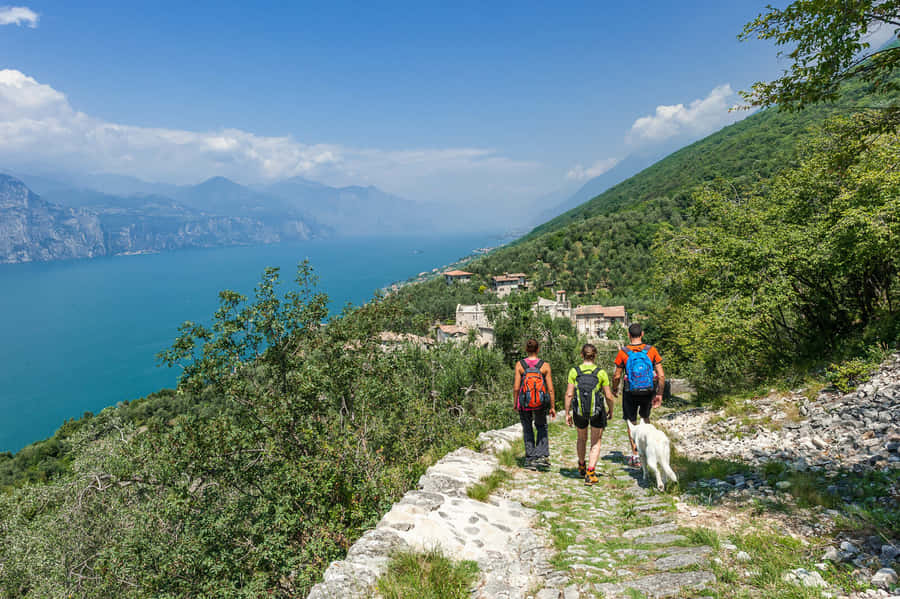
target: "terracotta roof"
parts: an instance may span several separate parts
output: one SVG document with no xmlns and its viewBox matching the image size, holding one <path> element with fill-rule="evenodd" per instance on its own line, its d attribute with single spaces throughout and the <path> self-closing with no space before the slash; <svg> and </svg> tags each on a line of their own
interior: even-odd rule
<svg viewBox="0 0 900 599">
<path fill-rule="evenodd" d="M 593 315 L 611 318 L 625 318 L 625 306 L 613 306 L 605 307 L 601 305 L 586 305 L 575 308 L 574 312 L 575 316 Z"/>
<path fill-rule="evenodd" d="M 447 334 L 453 335 L 460 334 L 467 334 L 469 329 L 466 327 L 455 325 L 437 325 L 438 329 Z"/>
<path fill-rule="evenodd" d="M 443 273 L 444 275 L 453 277 L 464 276 L 472 276 L 473 273 L 463 271 L 459 270 L 450 270 L 452 271 L 447 271 Z"/>
<path fill-rule="evenodd" d="M 507 274 L 495 276 L 492 277 L 493 281 L 498 282 L 515 282 L 522 278 L 528 278 L 524 273 L 514 273 L 512 274 Z"/>
</svg>

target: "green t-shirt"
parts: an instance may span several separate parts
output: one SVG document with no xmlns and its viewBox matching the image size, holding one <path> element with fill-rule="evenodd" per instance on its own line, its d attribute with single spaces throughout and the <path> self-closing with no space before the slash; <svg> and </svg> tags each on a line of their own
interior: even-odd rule
<svg viewBox="0 0 900 599">
<path fill-rule="evenodd" d="M 600 389 L 604 386 L 610 386 L 610 383 L 608 375 L 605 370 L 599 369 L 597 373 L 599 385 Z M 592 372 L 599 368 L 596 364 L 584 363 L 579 367 L 583 373 Z M 576 384 L 577 373 L 574 367 L 570 369 L 568 376 L 568 383 L 574 385 Z"/>
</svg>

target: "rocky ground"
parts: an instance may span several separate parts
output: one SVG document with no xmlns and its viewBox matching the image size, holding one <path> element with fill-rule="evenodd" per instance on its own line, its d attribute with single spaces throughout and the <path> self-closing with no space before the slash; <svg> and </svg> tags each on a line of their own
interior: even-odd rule
<svg viewBox="0 0 900 599">
<path fill-rule="evenodd" d="M 898 513 L 900 503 L 900 356 L 895 355 L 866 383 L 846 395 L 831 389 L 812 394 L 803 389 L 783 394 L 772 391 L 767 397 L 750 399 L 718 410 L 698 409 L 671 412 L 659 418 L 685 464 L 701 465 L 716 461 L 726 464 L 725 475 L 698 479 L 683 486 L 688 503 L 682 505 L 686 520 L 696 520 L 721 531 L 749 524 L 799 539 L 816 563 L 805 579 L 809 584 L 825 587 L 819 571 L 845 572 L 848 582 L 843 587 L 870 588 L 867 595 L 860 590 L 850 596 L 890 596 L 889 589 L 896 589 L 900 540 L 874 525 L 858 524 L 874 513 Z M 824 593 L 841 594 L 837 588 Z"/>
<path fill-rule="evenodd" d="M 676 438 L 680 452 L 697 459 L 724 458 L 741 460 L 747 463 L 759 465 L 774 460 L 784 462 L 795 470 L 850 470 L 856 472 L 874 469 L 900 468 L 900 355 L 893 355 L 870 380 L 851 393 L 843 394 L 833 389 L 821 391 L 810 400 L 805 389 L 783 394 L 773 391 L 766 397 L 749 399 L 729 410 L 712 411 L 701 409 L 669 414 L 663 421 L 664 427 Z"/>
</svg>

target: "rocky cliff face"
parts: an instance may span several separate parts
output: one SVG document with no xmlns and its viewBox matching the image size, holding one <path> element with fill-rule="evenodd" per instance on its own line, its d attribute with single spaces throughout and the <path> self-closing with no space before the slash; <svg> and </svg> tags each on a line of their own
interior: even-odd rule
<svg viewBox="0 0 900 599">
<path fill-rule="evenodd" d="M 0 174 L 0 263 L 12 263 L 94 257 L 115 254 L 171 250 L 186 248 L 275 243 L 280 241 L 308 239 L 314 235 L 310 224 L 296 216 L 277 217 L 229 216 L 211 215 L 153 197 L 130 199 L 130 203 L 117 205 L 98 202 L 85 207 L 65 207 L 44 200 L 29 190 L 20 180 Z"/>
<path fill-rule="evenodd" d="M 65 208 L 43 201 L 18 180 L 0 174 L 0 262 L 8 263 L 94 257 L 108 254 L 98 214 L 82 209 Z"/>
</svg>

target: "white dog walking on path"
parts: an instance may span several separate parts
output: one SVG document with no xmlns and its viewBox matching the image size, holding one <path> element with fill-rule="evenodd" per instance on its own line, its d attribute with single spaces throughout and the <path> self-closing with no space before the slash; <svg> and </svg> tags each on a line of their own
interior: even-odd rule
<svg viewBox="0 0 900 599">
<path fill-rule="evenodd" d="M 630 421 L 626 421 L 630 433 L 640 456 L 644 480 L 646 481 L 648 477 L 647 473 L 649 469 L 653 471 L 656 477 L 656 485 L 658 490 L 663 491 L 668 482 L 677 482 L 677 477 L 669 465 L 670 455 L 670 445 L 669 440 L 665 433 L 649 423 L 640 420 L 636 426 Z"/>
</svg>

